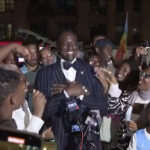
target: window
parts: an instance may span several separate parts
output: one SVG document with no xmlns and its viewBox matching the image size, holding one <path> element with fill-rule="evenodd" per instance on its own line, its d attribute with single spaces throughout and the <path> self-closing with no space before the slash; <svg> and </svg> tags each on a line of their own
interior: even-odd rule
<svg viewBox="0 0 150 150">
<path fill-rule="evenodd" d="M 5 12 L 5 0 L 1 0 L 0 3 L 0 12 Z"/>
<path fill-rule="evenodd" d="M 116 12 L 124 12 L 124 0 L 116 0 Z"/>
<path fill-rule="evenodd" d="M 140 13 L 141 9 L 141 0 L 133 0 L 133 11 L 136 13 Z"/>
<path fill-rule="evenodd" d="M 30 0 L 28 11 L 29 14 L 36 15 L 42 15 L 40 16 L 44 15 L 42 16 L 49 15 L 50 15 L 52 10 L 50 3 L 52 1 L 46 0 Z"/>
<path fill-rule="evenodd" d="M 107 34 L 107 26 L 104 24 L 100 24 L 96 25 L 91 25 L 90 28 L 90 36 L 91 38 L 95 36 L 96 35 L 101 35 L 106 36 Z"/>
<path fill-rule="evenodd" d="M 14 10 L 14 0 L 0 0 L 0 12 L 9 12 Z"/>
<path fill-rule="evenodd" d="M 11 38 L 12 36 L 12 24 L 8 23 L 9 24 L 5 23 L 7 24 L 3 23 L 0 23 L 0 40 L 7 40 Z"/>
<path fill-rule="evenodd" d="M 106 13 L 107 11 L 107 4 L 106 0 L 91 0 L 91 10 L 92 12 L 101 13 Z"/>
<path fill-rule="evenodd" d="M 58 12 L 70 14 L 71 13 L 72 15 L 75 11 L 75 0 L 57 0 L 57 10 Z"/>
</svg>

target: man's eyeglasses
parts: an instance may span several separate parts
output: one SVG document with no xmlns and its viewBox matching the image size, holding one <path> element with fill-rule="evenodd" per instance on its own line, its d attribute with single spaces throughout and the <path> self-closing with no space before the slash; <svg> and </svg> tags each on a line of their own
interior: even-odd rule
<svg viewBox="0 0 150 150">
<path fill-rule="evenodd" d="M 140 77 L 147 79 L 150 79 L 150 73 L 144 72 L 140 72 Z"/>
</svg>

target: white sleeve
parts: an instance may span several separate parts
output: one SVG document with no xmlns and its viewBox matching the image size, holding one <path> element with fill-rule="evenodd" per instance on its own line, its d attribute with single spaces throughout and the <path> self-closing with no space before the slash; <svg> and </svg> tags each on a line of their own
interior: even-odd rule
<svg viewBox="0 0 150 150">
<path fill-rule="evenodd" d="M 121 94 L 123 92 L 119 89 L 119 85 L 117 84 L 111 84 L 109 89 L 108 92 L 111 96 L 112 97 L 119 97 Z"/>
<path fill-rule="evenodd" d="M 65 90 L 63 91 L 66 97 L 66 98 L 70 98 L 70 97 L 66 91 Z M 82 101 L 84 97 L 84 95 L 80 95 L 78 98 Z"/>
<path fill-rule="evenodd" d="M 66 98 L 70 98 L 70 97 L 66 91 L 65 90 L 63 91 L 66 97 Z"/>
<path fill-rule="evenodd" d="M 82 102 L 82 99 L 83 101 L 84 95 L 80 95 L 79 98 Z"/>
<path fill-rule="evenodd" d="M 32 116 L 29 123 L 28 128 L 27 126 L 26 131 L 30 132 L 39 133 L 40 130 L 44 123 L 44 121 L 40 118 L 33 115 Z"/>
<path fill-rule="evenodd" d="M 132 138 L 127 149 L 128 150 L 137 150 L 136 145 L 136 134 L 134 133 Z"/>
</svg>

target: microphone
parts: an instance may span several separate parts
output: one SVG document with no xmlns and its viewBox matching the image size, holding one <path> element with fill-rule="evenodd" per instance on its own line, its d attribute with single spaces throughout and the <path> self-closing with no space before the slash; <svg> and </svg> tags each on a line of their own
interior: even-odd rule
<svg viewBox="0 0 150 150">
<path fill-rule="evenodd" d="M 70 116 L 72 116 L 72 118 L 74 121 L 72 122 L 74 122 L 71 128 L 71 132 L 74 133 L 75 132 L 79 132 L 83 130 L 82 124 L 79 122 L 81 122 L 80 113 L 80 108 L 77 102 L 77 99 L 72 99 L 70 100 L 69 100 L 66 102 L 67 108 L 66 108 L 69 113 Z"/>
</svg>

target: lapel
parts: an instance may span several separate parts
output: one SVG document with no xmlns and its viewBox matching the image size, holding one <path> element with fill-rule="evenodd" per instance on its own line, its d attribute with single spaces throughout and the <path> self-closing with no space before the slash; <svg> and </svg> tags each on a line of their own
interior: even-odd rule
<svg viewBox="0 0 150 150">
<path fill-rule="evenodd" d="M 67 81 L 65 77 L 63 72 L 62 71 L 60 63 L 60 58 L 56 63 L 56 64 L 55 68 L 56 66 L 55 71 L 56 71 L 54 74 L 54 75 L 56 78 L 56 74 L 55 73 L 57 73 L 59 77 L 60 78 L 56 81 L 60 82 L 57 84 L 66 84 L 67 82 Z"/>
<path fill-rule="evenodd" d="M 82 61 L 79 59 L 75 60 L 77 61 L 76 64 L 76 68 L 77 69 L 76 72 L 77 70 L 76 75 L 75 81 L 77 81 L 79 83 L 83 83 L 83 80 L 85 76 L 85 68 Z"/>
</svg>

